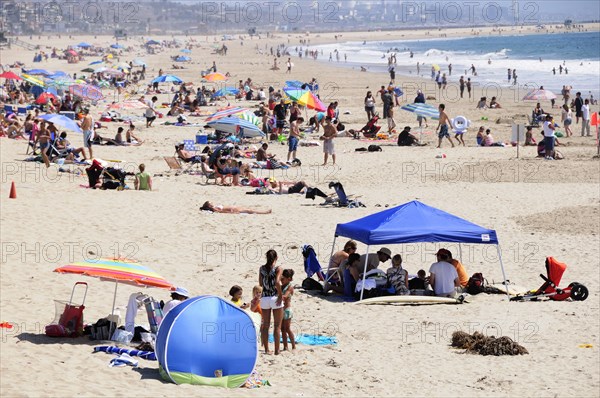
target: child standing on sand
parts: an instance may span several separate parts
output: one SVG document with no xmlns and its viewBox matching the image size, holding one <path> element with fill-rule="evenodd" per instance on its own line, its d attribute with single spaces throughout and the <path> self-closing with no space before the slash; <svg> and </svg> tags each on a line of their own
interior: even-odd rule
<svg viewBox="0 0 600 398">
<path fill-rule="evenodd" d="M 281 330 L 283 342 L 283 349 L 284 351 L 288 349 L 288 335 L 291 343 L 292 350 L 296 350 L 295 337 L 291 329 L 291 322 L 293 317 L 293 313 L 291 307 L 291 299 L 294 289 L 291 283 L 293 280 L 294 271 L 291 269 L 285 269 L 282 274 L 281 280 L 282 290 L 282 295 L 284 306 L 284 313 Z"/>
<path fill-rule="evenodd" d="M 263 290 L 261 286 L 259 285 L 255 285 L 252 291 L 253 297 L 250 304 L 250 310 L 253 312 L 260 314 L 262 318 L 262 311 L 260 306 L 260 302 L 262 295 Z"/>
<path fill-rule="evenodd" d="M 243 293 L 243 289 L 239 286 L 237 285 L 233 285 L 230 290 L 229 293 L 231 297 L 231 301 L 236 305 L 242 309 L 246 309 L 250 306 L 246 303 L 243 303 L 242 297 Z"/>
</svg>

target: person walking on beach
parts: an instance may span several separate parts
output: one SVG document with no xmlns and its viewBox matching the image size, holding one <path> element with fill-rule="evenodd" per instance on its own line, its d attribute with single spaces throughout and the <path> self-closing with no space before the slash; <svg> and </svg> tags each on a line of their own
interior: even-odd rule
<svg viewBox="0 0 600 398">
<path fill-rule="evenodd" d="M 581 136 L 584 136 L 584 133 L 587 132 L 586 136 L 590 137 L 591 136 L 590 127 L 590 110 L 589 106 L 590 100 L 586 99 L 583 106 L 582 107 L 582 125 Z"/>
<path fill-rule="evenodd" d="M 445 104 L 440 104 L 438 108 L 439 110 L 439 122 L 435 132 L 439 131 L 438 136 L 438 144 L 437 148 L 441 148 L 441 144 L 444 137 L 448 139 L 452 146 L 455 147 L 454 143 L 451 138 L 449 134 L 449 125 L 450 123 L 449 118 L 445 112 Z"/>
<path fill-rule="evenodd" d="M 449 70 L 448 76 L 451 76 L 452 74 L 452 64 L 449 64 L 448 67 L 448 72 Z"/>
<path fill-rule="evenodd" d="M 420 64 L 421 63 L 417 62 L 417 67 L 416 65 L 417 69 L 417 75 L 420 75 Z"/>
<path fill-rule="evenodd" d="M 568 105 L 564 104 L 562 108 L 561 117 L 565 131 L 567 137 L 571 137 L 573 134 L 571 129 L 570 126 L 572 123 L 572 114 L 571 110 Z"/>
<path fill-rule="evenodd" d="M 389 70 L 390 78 L 390 84 L 395 84 L 395 68 L 394 66 L 390 66 Z"/>
<path fill-rule="evenodd" d="M 508 83 L 510 83 L 512 79 L 512 71 L 509 67 L 507 70 Z"/>
<path fill-rule="evenodd" d="M 513 69 L 512 71 L 513 81 L 513 85 L 517 85 L 517 78 L 516 69 Z"/>
<path fill-rule="evenodd" d="M 388 108 L 386 100 L 386 95 L 387 91 L 385 87 L 386 86 L 381 86 L 381 89 L 377 92 L 381 95 L 380 96 L 382 103 L 383 109 L 382 114 L 382 118 L 387 118 L 387 114 Z"/>
<path fill-rule="evenodd" d="M 576 124 L 579 124 L 579 118 L 582 117 L 582 110 L 584 103 L 583 99 L 581 96 L 581 92 L 576 92 L 575 104 Z M 583 137 L 583 132 L 582 135 Z"/>
<path fill-rule="evenodd" d="M 145 112 L 146 122 L 146 128 L 152 127 L 152 124 L 154 120 L 155 120 L 158 113 L 155 108 L 155 104 L 158 99 L 155 95 L 151 99 L 146 101 L 146 107 L 147 107 Z"/>
<path fill-rule="evenodd" d="M 335 127 L 332 123 L 332 120 L 328 115 L 325 120 L 324 133 L 321 138 L 324 142 L 323 147 L 324 158 L 324 162 L 322 166 L 327 166 L 328 156 L 331 155 L 333 161 L 333 165 L 337 164 L 336 163 L 336 158 L 334 144 L 333 140 L 337 135 L 337 131 Z"/>
<path fill-rule="evenodd" d="M 365 98 L 364 102 L 365 110 L 367 114 L 368 120 L 369 121 L 374 117 L 375 113 L 375 99 L 373 96 L 371 91 L 368 91 Z"/>
<path fill-rule="evenodd" d="M 94 136 L 94 122 L 92 117 L 89 113 L 89 109 L 86 108 L 83 110 L 84 116 L 83 120 L 81 124 L 81 128 L 83 132 L 83 141 L 84 148 L 87 148 L 89 152 L 89 159 L 93 161 L 93 154 L 92 148 Z M 85 156 L 85 150 L 84 152 L 84 158 Z"/>
<path fill-rule="evenodd" d="M 546 120 L 543 125 L 543 129 L 545 152 L 545 160 L 554 160 L 555 132 L 554 134 L 555 129 L 554 124 L 552 121 L 552 116 L 548 114 L 546 117 Z"/>
<path fill-rule="evenodd" d="M 472 87 L 471 78 L 468 78 L 466 84 L 467 89 L 468 93 L 469 99 L 471 99 L 471 95 Z"/>
<path fill-rule="evenodd" d="M 292 65 L 293 67 L 291 60 L 291 58 L 288 58 L 287 63 L 287 69 L 286 73 L 289 74 L 291 74 L 292 70 Z"/>
<path fill-rule="evenodd" d="M 471 69 L 470 67 L 473 76 L 476 76 L 476 69 L 473 63 L 471 67 Z"/>
<path fill-rule="evenodd" d="M 459 80 L 460 95 L 461 99 L 463 98 L 464 94 L 465 87 L 465 83 L 464 76 L 461 76 Z"/>
<path fill-rule="evenodd" d="M 278 258 L 277 252 L 271 249 L 266 252 L 266 264 L 260 267 L 259 272 L 259 285 L 263 290 L 260 305 L 262 313 L 261 336 L 261 341 L 265 350 L 265 354 L 270 355 L 269 344 L 269 331 L 271 320 L 271 314 L 273 314 L 274 323 L 273 338 L 274 336 L 275 355 L 279 355 L 280 351 L 280 342 L 281 326 L 283 318 L 283 296 L 281 283 L 282 269 L 276 265 Z"/>
<path fill-rule="evenodd" d="M 287 162 L 290 162 L 290 160 L 296 159 L 296 153 L 300 138 L 300 131 L 299 127 L 304 121 L 303 117 L 299 117 L 290 124 L 290 131 L 288 141 L 288 149 Z"/>
<path fill-rule="evenodd" d="M 385 90 L 384 88 L 385 92 L 382 95 L 382 99 L 384 103 L 384 118 L 388 119 L 390 111 L 390 110 L 394 105 L 394 103 L 392 89 Z"/>
<path fill-rule="evenodd" d="M 134 184 L 135 190 L 152 190 L 152 180 L 149 174 L 145 172 L 145 165 L 140 163 L 139 168 L 139 172 L 135 176 L 135 180 Z"/>
</svg>

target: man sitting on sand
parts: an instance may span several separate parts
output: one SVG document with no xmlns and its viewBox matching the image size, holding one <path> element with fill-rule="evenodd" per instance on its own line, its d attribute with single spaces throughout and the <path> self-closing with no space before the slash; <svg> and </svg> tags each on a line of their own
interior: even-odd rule
<svg viewBox="0 0 600 398">
<path fill-rule="evenodd" d="M 397 145 L 400 146 L 419 146 L 421 145 L 416 137 L 410 133 L 412 127 L 406 126 L 404 128 L 400 133 L 398 137 Z"/>
<path fill-rule="evenodd" d="M 448 255 L 447 250 L 441 248 L 436 254 L 438 261 L 432 264 L 429 271 L 430 273 L 429 282 L 433 289 L 436 296 L 449 297 L 453 297 L 456 292 L 456 287 L 460 287 L 460 282 L 458 274 L 454 266 L 449 262 L 450 258 Z"/>
<path fill-rule="evenodd" d="M 448 262 L 454 266 L 457 272 L 459 279 L 460 287 L 466 288 L 469 280 L 469 276 L 467 272 L 462 264 L 458 259 L 454 259 L 450 251 L 446 249 L 440 249 L 440 253 L 441 252 L 445 253 L 448 257 Z"/>
</svg>

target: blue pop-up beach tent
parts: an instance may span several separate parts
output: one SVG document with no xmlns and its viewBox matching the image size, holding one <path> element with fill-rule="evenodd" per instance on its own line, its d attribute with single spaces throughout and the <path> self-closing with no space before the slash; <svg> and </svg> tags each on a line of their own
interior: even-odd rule
<svg viewBox="0 0 600 398">
<path fill-rule="evenodd" d="M 244 384 L 254 370 L 258 356 L 258 345 L 256 325 L 248 313 L 230 302 L 214 296 L 200 296 L 187 299 L 169 311 L 162 321 L 158 330 L 155 348 L 156 357 L 159 363 L 159 372 L 165 380 L 180 384 L 191 384 L 217 386 L 236 388 Z"/>
<path fill-rule="evenodd" d="M 335 239 L 341 236 L 359 241 L 367 245 L 367 256 L 371 245 L 400 244 L 427 242 L 439 242 L 479 244 L 493 244 L 497 246 L 498 254 L 504 280 L 506 283 L 506 277 L 503 265 L 496 231 L 482 227 L 456 216 L 418 201 L 414 201 L 347 223 L 337 225 L 333 244 L 335 248 Z M 365 260 L 365 275 L 367 264 Z M 361 300 L 363 295 L 361 291 Z"/>
</svg>

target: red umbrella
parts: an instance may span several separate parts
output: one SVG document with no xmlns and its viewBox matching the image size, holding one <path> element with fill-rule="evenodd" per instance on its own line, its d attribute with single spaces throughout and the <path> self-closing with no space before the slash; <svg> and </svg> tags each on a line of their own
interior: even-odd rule
<svg viewBox="0 0 600 398">
<path fill-rule="evenodd" d="M 72 56 L 78 56 L 78 53 L 76 51 L 72 50 L 67 50 L 66 53 Z"/>
<path fill-rule="evenodd" d="M 22 80 L 22 78 L 17 75 L 13 72 L 12 71 L 8 71 L 1 74 L 0 73 L 0 78 L 16 80 Z"/>
<path fill-rule="evenodd" d="M 47 104 L 49 100 L 55 100 L 57 99 L 55 95 L 51 93 L 47 92 L 43 92 L 38 98 L 37 97 L 36 104 Z"/>
</svg>

